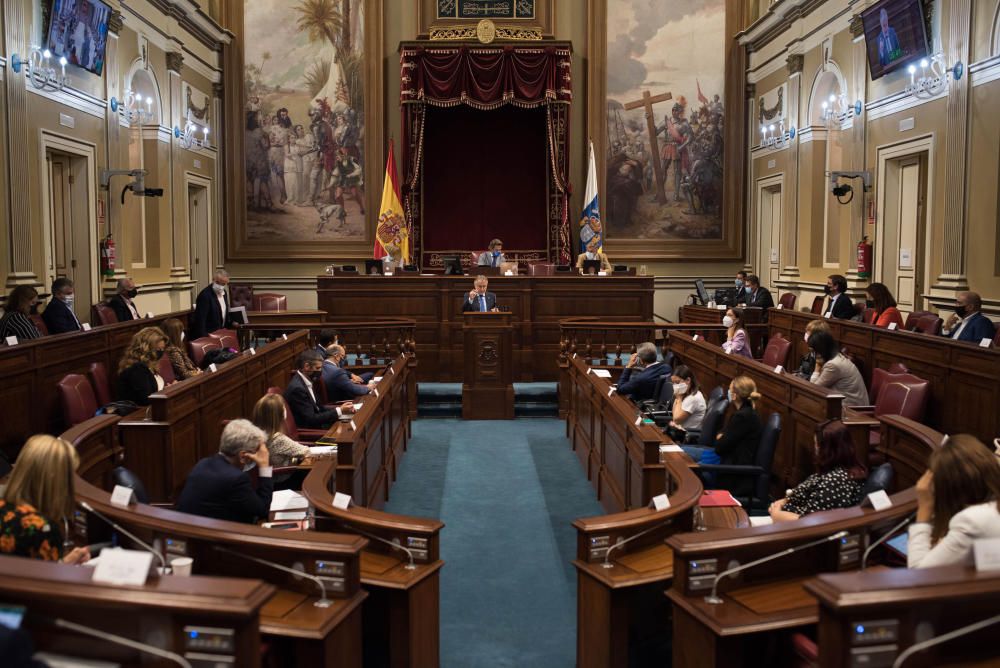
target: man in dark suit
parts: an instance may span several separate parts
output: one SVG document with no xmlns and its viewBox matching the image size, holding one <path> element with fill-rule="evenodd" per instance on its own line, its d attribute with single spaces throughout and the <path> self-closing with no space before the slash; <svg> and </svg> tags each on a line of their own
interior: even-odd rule
<svg viewBox="0 0 1000 668">
<path fill-rule="evenodd" d="M 747 280 L 750 291 L 747 298 L 747 306 L 752 307 L 758 307 L 766 310 L 774 307 L 774 301 L 768 289 L 761 286 L 759 277 L 755 275 L 750 275 Z"/>
<path fill-rule="evenodd" d="M 229 282 L 229 274 L 223 269 L 219 269 L 214 273 L 213 282 L 199 293 L 196 299 L 195 309 L 191 322 L 191 339 L 205 337 L 210 333 L 232 325 L 232 319 L 229 315 L 229 302 L 226 287 Z"/>
<path fill-rule="evenodd" d="M 114 311 L 119 322 L 141 319 L 140 313 L 132 300 L 137 296 L 138 291 L 134 282 L 131 278 L 123 278 L 118 280 L 116 294 L 109 300 L 108 304 Z"/>
<path fill-rule="evenodd" d="M 297 368 L 283 394 L 297 426 L 316 429 L 326 429 L 342 415 L 354 412 L 352 402 L 348 401 L 333 408 L 327 408 L 319 405 L 312 382 L 322 379 L 323 356 L 314 350 L 306 350 L 299 354 L 297 361 Z"/>
<path fill-rule="evenodd" d="M 982 303 L 981 296 L 977 293 L 968 291 L 958 292 L 956 299 L 955 313 L 946 321 L 942 330 L 943 335 L 958 341 L 972 342 L 977 344 L 983 339 L 987 338 L 992 340 L 996 334 L 995 326 L 991 320 L 981 313 Z"/>
<path fill-rule="evenodd" d="M 334 329 L 323 329 L 320 332 L 315 350 L 325 358 L 329 356 L 329 347 L 334 344 L 340 344 Z M 351 380 L 356 383 L 366 384 L 374 378 L 374 372 L 363 372 L 359 374 L 353 373 L 347 366 L 346 347 L 345 353 L 343 358 L 339 362 L 339 367 L 347 372 Z M 357 361 L 362 364 L 360 357 Z M 324 366 L 324 378 L 326 374 Z"/>
<path fill-rule="evenodd" d="M 480 312 L 497 311 L 495 294 L 487 291 L 488 283 L 488 279 L 482 275 L 478 275 L 474 282 L 474 289 L 468 293 L 467 298 L 462 307 L 462 312 Z"/>
<path fill-rule="evenodd" d="M 73 310 L 74 298 L 74 285 L 70 279 L 63 277 L 53 281 L 51 290 L 53 296 L 41 315 L 50 334 L 56 334 L 81 330 L 81 325 Z"/>
<path fill-rule="evenodd" d="M 823 317 L 830 317 L 840 319 L 851 319 L 855 317 L 856 313 L 852 302 L 849 296 L 845 294 L 847 290 L 847 285 L 846 278 L 841 275 L 832 275 L 828 277 L 826 286 L 824 291 L 829 297 L 829 302 Z"/>
<path fill-rule="evenodd" d="M 374 386 L 373 382 L 363 382 L 361 378 L 344 369 L 341 365 L 346 356 L 344 348 L 338 344 L 331 344 L 326 350 L 326 358 L 323 363 L 322 372 L 322 381 L 325 385 L 327 392 L 327 399 L 332 402 L 352 400 L 356 397 L 368 394 Z"/>
<path fill-rule="evenodd" d="M 632 355 L 620 379 L 617 389 L 619 394 L 630 397 L 634 403 L 655 398 L 656 386 L 657 381 L 660 377 L 671 373 L 671 368 L 657 360 L 657 353 L 655 344 L 647 341 L 638 346 L 636 353 Z"/>
<path fill-rule="evenodd" d="M 736 274 L 735 282 L 736 292 L 736 304 L 745 304 L 747 300 L 747 289 L 748 276 L 747 272 L 743 270 L 739 270 Z"/>
<path fill-rule="evenodd" d="M 246 523 L 253 523 L 268 516 L 273 492 L 272 469 L 270 465 L 265 433 L 246 419 L 237 419 L 229 422 L 223 430 L 218 453 L 200 460 L 188 475 L 176 505 L 177 511 L 218 519 Z M 255 490 L 246 471 L 254 466 L 258 467 L 258 482 Z"/>
</svg>

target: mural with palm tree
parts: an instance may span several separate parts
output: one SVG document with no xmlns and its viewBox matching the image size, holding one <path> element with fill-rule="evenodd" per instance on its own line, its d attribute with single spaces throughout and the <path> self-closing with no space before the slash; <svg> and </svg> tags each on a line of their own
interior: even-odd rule
<svg viewBox="0 0 1000 668">
<path fill-rule="evenodd" d="M 363 236 L 364 226 L 364 143 L 363 0 L 298 0 L 292 3 L 275 0 L 244 0 L 246 121 L 247 233 L 252 240 L 278 238 L 293 241 L 335 241 Z"/>
</svg>

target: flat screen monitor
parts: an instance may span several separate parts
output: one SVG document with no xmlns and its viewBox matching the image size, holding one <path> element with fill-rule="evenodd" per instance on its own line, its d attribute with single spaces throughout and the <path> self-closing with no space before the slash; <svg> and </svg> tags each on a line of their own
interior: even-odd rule
<svg viewBox="0 0 1000 668">
<path fill-rule="evenodd" d="M 923 4 L 921 0 L 883 0 L 863 11 L 862 16 L 870 72 L 873 81 L 886 74 L 929 55 Z"/>
<path fill-rule="evenodd" d="M 46 43 L 56 62 L 64 56 L 68 63 L 85 69 L 97 75 L 101 75 L 104 67 L 109 21 L 111 10 L 109 6 L 99 0 L 53 0 Z"/>
<path fill-rule="evenodd" d="M 710 300 L 710 296 L 706 288 L 702 279 L 696 279 L 695 284 L 698 297 L 703 305 L 707 305 Z"/>
<path fill-rule="evenodd" d="M 734 306 L 737 302 L 737 290 L 733 287 L 718 289 L 715 292 L 715 302 L 720 305 Z"/>
<path fill-rule="evenodd" d="M 583 261 L 582 269 L 584 274 L 597 274 L 601 269 L 601 260 L 590 260 L 588 259 Z"/>
<path fill-rule="evenodd" d="M 463 275 L 463 271 L 460 256 L 456 255 L 444 255 L 442 258 L 442 262 L 444 269 L 444 273 L 447 275 Z"/>
<path fill-rule="evenodd" d="M 366 275 L 383 275 L 383 264 L 382 260 L 370 259 L 365 261 L 365 271 Z"/>
</svg>

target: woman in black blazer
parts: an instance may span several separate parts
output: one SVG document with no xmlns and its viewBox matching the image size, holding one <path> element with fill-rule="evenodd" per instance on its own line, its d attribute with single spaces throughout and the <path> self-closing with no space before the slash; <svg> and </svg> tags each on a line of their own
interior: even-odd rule
<svg viewBox="0 0 1000 668">
<path fill-rule="evenodd" d="M 121 401 L 129 401 L 142 406 L 148 405 L 150 395 L 162 389 L 165 384 L 163 379 L 158 373 L 159 360 L 163 355 L 168 339 L 160 328 L 154 327 L 145 327 L 135 334 L 128 348 L 119 362 L 116 398 Z"/>
<path fill-rule="evenodd" d="M 732 380 L 729 389 L 729 399 L 736 410 L 730 417 L 722 432 L 716 436 L 715 449 L 723 465 L 753 465 L 762 433 L 762 422 L 755 409 L 756 403 L 761 397 L 757 390 L 753 380 L 745 376 L 739 376 Z M 753 480 L 744 476 L 731 476 L 720 474 L 716 486 L 727 489 L 737 496 L 746 496 L 753 492 Z"/>
</svg>

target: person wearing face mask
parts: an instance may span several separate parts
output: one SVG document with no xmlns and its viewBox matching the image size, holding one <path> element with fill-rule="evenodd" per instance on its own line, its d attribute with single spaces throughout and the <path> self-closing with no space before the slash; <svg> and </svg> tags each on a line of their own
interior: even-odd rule
<svg viewBox="0 0 1000 668">
<path fill-rule="evenodd" d="M 674 370 L 671 380 L 673 387 L 672 421 L 668 424 L 672 428 L 683 431 L 696 430 L 700 429 L 708 405 L 703 394 L 700 390 L 694 375 L 686 365 L 679 365 Z"/>
<path fill-rule="evenodd" d="M 32 286 L 21 285 L 16 287 L 9 293 L 5 307 L 5 312 L 0 321 L 0 344 L 4 343 L 7 337 L 15 336 L 19 341 L 40 338 L 42 335 L 32 321 L 30 316 L 33 305 L 37 304 L 38 293 Z"/>
<path fill-rule="evenodd" d="M 809 322 L 806 326 L 804 336 L 804 340 L 807 346 L 807 352 L 800 361 L 800 366 L 796 374 L 803 379 L 809 380 L 816 367 L 816 356 L 814 351 L 808 347 L 809 338 L 813 333 L 820 332 L 830 333 L 830 328 L 826 319 L 817 319 Z"/>
<path fill-rule="evenodd" d="M 184 340 L 185 336 L 183 325 L 179 319 L 170 318 L 163 321 L 161 327 L 168 340 L 165 353 L 171 364 L 175 378 L 181 380 L 190 378 L 201 374 L 202 370 L 192 361 L 185 351 Z"/>
<path fill-rule="evenodd" d="M 116 398 L 120 401 L 129 401 L 141 406 L 148 405 L 150 395 L 164 388 L 165 382 L 158 372 L 158 368 L 168 342 L 166 335 L 157 327 L 145 327 L 135 334 L 119 362 L 116 392 Z"/>
<path fill-rule="evenodd" d="M 755 275 L 750 275 L 747 280 L 747 286 L 749 289 L 747 299 L 747 306 L 764 309 L 764 315 L 765 321 L 767 316 L 767 310 L 775 306 L 772 296 L 768 289 L 761 286 L 759 277 Z"/>
<path fill-rule="evenodd" d="M 226 287 L 229 282 L 229 274 L 223 269 L 217 269 L 214 274 L 212 282 L 198 294 L 194 311 L 191 321 L 191 338 L 200 338 L 206 336 L 212 332 L 232 326 L 232 319 L 229 314 L 229 302 Z"/>
<path fill-rule="evenodd" d="M 743 319 L 743 308 L 730 308 L 726 313 L 723 319 L 723 324 L 727 329 L 727 339 L 722 345 L 723 350 L 728 354 L 740 355 L 749 359 L 753 358 Z"/>
<path fill-rule="evenodd" d="M 355 381 L 354 378 L 361 379 L 343 368 L 342 363 L 346 356 L 346 350 L 338 344 L 331 344 L 326 350 L 326 357 L 323 362 L 322 373 L 322 381 L 326 388 L 328 400 L 332 402 L 352 400 L 356 397 L 368 394 L 373 386 L 373 382 L 364 383 Z"/>
<path fill-rule="evenodd" d="M 487 266 L 499 268 L 506 259 L 502 252 L 502 241 L 499 239 L 494 239 L 489 243 L 488 250 L 480 254 L 478 260 L 478 266 Z"/>
<path fill-rule="evenodd" d="M 138 290 L 134 282 L 131 278 L 122 278 L 117 281 L 116 288 L 116 294 L 108 301 L 108 305 L 113 309 L 119 322 L 141 319 L 139 312 L 133 301 L 138 294 Z"/>
<path fill-rule="evenodd" d="M 829 300 L 827 308 L 824 312 L 824 317 L 829 317 L 841 319 L 852 319 L 855 315 L 855 310 L 850 298 L 845 294 L 847 290 L 847 285 L 846 278 L 841 275 L 829 275 L 823 292 L 829 296 Z"/>
<path fill-rule="evenodd" d="M 874 309 L 876 314 L 874 325 L 881 328 L 888 328 L 891 323 L 895 323 L 898 329 L 902 329 L 904 323 L 896 302 L 891 293 L 884 284 L 876 282 L 870 284 L 866 290 L 866 308 Z"/>
<path fill-rule="evenodd" d="M 189 473 L 177 501 L 176 511 L 217 519 L 251 524 L 268 517 L 274 488 L 265 433 L 246 419 L 235 419 L 226 424 L 221 436 L 218 453 L 200 460 Z M 247 473 L 255 465 L 258 470 L 255 490 Z"/>
<path fill-rule="evenodd" d="M 329 347 L 333 344 L 340 344 L 334 329 L 324 329 L 320 331 L 315 349 L 324 359 L 329 356 Z M 341 346 L 345 351 L 344 355 L 338 362 L 339 367 L 347 372 L 352 382 L 359 384 L 366 384 L 371 381 L 375 374 L 369 371 L 363 371 L 359 374 L 354 373 L 348 368 L 346 350 L 346 346 Z M 363 363 L 359 357 L 358 364 Z M 324 366 L 324 378 L 326 373 Z"/>
<path fill-rule="evenodd" d="M 971 291 L 964 291 L 957 294 L 955 308 L 955 313 L 946 321 L 942 330 L 942 335 L 955 340 L 978 343 L 985 338 L 993 339 L 996 334 L 994 325 L 989 319 L 981 313 L 982 300 L 979 294 Z"/>
<path fill-rule="evenodd" d="M 74 302 L 74 284 L 70 279 L 62 277 L 54 280 L 51 289 L 53 297 L 43 311 L 42 318 L 50 334 L 56 334 L 82 330 L 81 325 L 73 310 Z"/>
<path fill-rule="evenodd" d="M 862 406 L 869 405 L 869 396 L 863 379 L 856 365 L 842 353 L 836 341 L 829 332 L 815 332 L 809 337 L 808 344 L 815 353 L 816 360 L 814 369 L 809 381 L 843 395 L 842 406 Z"/>
<path fill-rule="evenodd" d="M 657 359 L 657 349 L 655 344 L 651 342 L 643 342 L 637 346 L 636 352 L 632 355 L 622 374 L 617 387 L 617 393 L 628 397 L 634 402 L 639 402 L 651 399 L 655 396 L 657 380 L 661 377 L 671 373 L 671 368 Z"/>
<path fill-rule="evenodd" d="M 747 301 L 747 289 L 748 275 L 746 271 L 741 270 L 736 273 L 736 277 L 734 282 L 736 290 L 736 304 L 745 304 Z"/>
<path fill-rule="evenodd" d="M 346 401 L 332 408 L 320 406 L 312 383 L 322 380 L 323 356 L 314 350 L 306 350 L 299 354 L 296 364 L 297 368 L 283 394 L 297 426 L 315 429 L 326 429 L 342 415 L 354 413 L 352 401 Z"/>
<path fill-rule="evenodd" d="M 286 407 L 281 396 L 274 394 L 266 394 L 257 401 L 253 409 L 252 422 L 265 433 L 270 466 L 277 468 L 300 464 L 311 464 L 309 447 L 295 441 L 285 434 Z M 294 472 L 275 475 L 273 481 L 275 490 L 288 489 L 300 489 L 308 469 L 300 469 Z"/>
<path fill-rule="evenodd" d="M 722 431 L 716 436 L 714 451 L 722 465 L 753 465 L 762 432 L 762 425 L 760 417 L 756 410 L 756 404 L 761 398 L 752 379 L 746 376 L 738 376 L 731 381 L 728 392 L 730 402 L 735 409 Z M 728 490 L 737 496 L 749 496 L 753 489 L 753 480 L 748 476 L 728 476 L 720 473 L 717 482 L 717 486 Z"/>
</svg>

